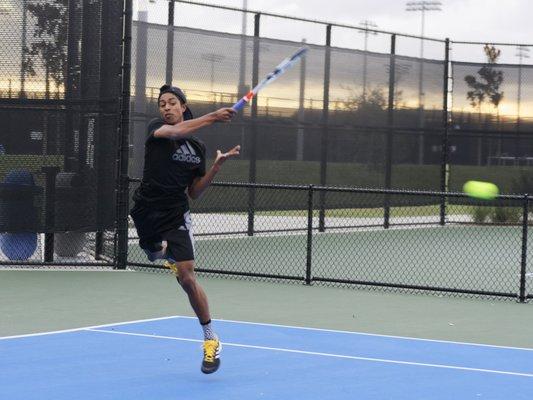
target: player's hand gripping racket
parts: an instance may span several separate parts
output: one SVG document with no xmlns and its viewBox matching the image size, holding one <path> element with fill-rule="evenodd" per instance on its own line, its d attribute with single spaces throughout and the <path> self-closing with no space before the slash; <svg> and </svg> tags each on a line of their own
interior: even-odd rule
<svg viewBox="0 0 533 400">
<path fill-rule="evenodd" d="M 236 103 L 231 107 L 236 111 L 241 110 L 261 89 L 275 80 L 289 69 L 295 64 L 304 56 L 308 49 L 309 48 L 304 46 L 300 48 L 290 57 L 285 59 L 271 72 L 256 86 Z"/>
</svg>

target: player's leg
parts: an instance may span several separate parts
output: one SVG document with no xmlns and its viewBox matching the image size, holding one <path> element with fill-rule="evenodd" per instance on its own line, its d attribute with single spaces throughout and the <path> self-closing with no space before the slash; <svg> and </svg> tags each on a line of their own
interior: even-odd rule
<svg viewBox="0 0 533 400">
<path fill-rule="evenodd" d="M 177 277 L 179 283 L 188 296 L 191 305 L 201 324 L 204 324 L 210 320 L 210 315 L 208 301 L 205 292 L 198 282 L 194 270 L 194 260 L 189 260 L 187 261 L 181 261 L 174 263 L 177 268 Z"/>
<path fill-rule="evenodd" d="M 190 304 L 199 320 L 203 330 L 204 336 L 204 357 L 202 365 L 202 372 L 207 373 L 211 373 L 216 371 L 220 364 L 219 356 L 221 349 L 221 344 L 211 325 L 211 318 L 209 308 L 208 300 L 204 290 L 197 281 L 194 269 L 194 238 L 192 232 L 192 226 L 189 213 L 187 213 L 178 225 L 178 229 L 173 229 L 167 232 L 163 236 L 168 241 L 167 256 L 170 260 L 163 265 L 173 270 L 179 283 L 188 296 Z"/>
<path fill-rule="evenodd" d="M 162 259 L 166 258 L 166 251 L 167 243 L 163 241 L 162 237 L 158 232 L 157 226 L 160 212 L 153 210 L 146 207 L 135 205 L 130 213 L 137 231 L 139 239 L 139 245 L 146 255 L 149 261 L 153 262 L 158 259 Z"/>
<path fill-rule="evenodd" d="M 205 373 L 213 373 L 220 367 L 220 354 L 222 346 L 218 338 L 211 325 L 211 318 L 209 308 L 208 300 L 204 290 L 198 282 L 194 270 L 194 260 L 188 260 L 186 261 L 178 261 L 174 263 L 177 271 L 176 276 L 179 283 L 188 296 L 191 305 L 202 327 L 204 334 L 204 356 L 201 370 Z"/>
<path fill-rule="evenodd" d="M 157 238 L 140 238 L 139 243 L 141 248 L 145 253 L 149 261 L 153 262 L 160 259 L 166 259 L 166 249 L 167 245 L 165 241 Z"/>
</svg>

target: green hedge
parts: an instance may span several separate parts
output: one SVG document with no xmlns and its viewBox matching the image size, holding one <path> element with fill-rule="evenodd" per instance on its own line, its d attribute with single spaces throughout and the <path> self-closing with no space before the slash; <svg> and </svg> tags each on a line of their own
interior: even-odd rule
<svg viewBox="0 0 533 400">
<path fill-rule="evenodd" d="M 259 160 L 256 164 L 256 182 L 261 183 L 292 184 L 304 185 L 320 183 L 320 161 L 287 161 Z M 385 183 L 384 167 L 378 169 L 364 164 L 346 163 L 327 163 L 327 186 L 362 187 L 383 188 Z M 401 164 L 392 166 L 392 187 L 398 189 L 429 190 L 437 190 L 440 186 L 440 166 L 430 165 L 405 165 Z M 249 160 L 228 160 L 217 177 L 217 181 L 236 182 L 249 182 Z"/>
<path fill-rule="evenodd" d="M 451 166 L 450 170 L 449 191 L 456 192 L 461 192 L 465 182 L 469 180 L 474 180 L 491 182 L 497 185 L 500 189 L 500 193 L 507 194 L 521 194 L 527 191 L 526 185 L 521 182 L 521 177 L 533 176 L 533 167 L 515 166 Z"/>
</svg>

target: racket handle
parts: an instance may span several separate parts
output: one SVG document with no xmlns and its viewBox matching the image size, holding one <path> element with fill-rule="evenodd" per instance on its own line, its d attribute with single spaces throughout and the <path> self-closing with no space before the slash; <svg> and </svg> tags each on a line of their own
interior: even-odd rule
<svg viewBox="0 0 533 400">
<path fill-rule="evenodd" d="M 237 103 L 236 102 L 232 108 L 236 111 L 238 111 L 242 109 L 247 103 L 246 99 L 245 98 L 241 98 Z"/>
</svg>

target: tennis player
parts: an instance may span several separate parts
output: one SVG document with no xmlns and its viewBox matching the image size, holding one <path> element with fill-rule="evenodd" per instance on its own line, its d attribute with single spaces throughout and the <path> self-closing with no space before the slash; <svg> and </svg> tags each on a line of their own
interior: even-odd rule
<svg viewBox="0 0 533 400">
<path fill-rule="evenodd" d="M 232 108 L 223 108 L 195 119 L 187 105 L 186 96 L 181 89 L 166 84 L 160 88 L 158 103 L 161 117 L 153 120 L 149 123 L 145 148 L 145 161 L 142 182 L 132 197 L 135 203 L 130 213 L 132 217 L 139 236 L 139 243 L 150 261 L 165 259 L 164 265 L 173 270 L 179 283 L 188 296 L 191 305 L 198 318 L 204 333 L 204 354 L 201 370 L 207 374 L 215 372 L 220 364 L 221 344 L 211 325 L 211 320 L 207 297 L 204 291 L 197 281 L 194 272 L 194 243 L 188 197 L 196 199 L 204 192 L 227 159 L 239 154 L 240 145 L 224 153 L 217 149 L 216 159 L 210 169 L 206 171 L 206 146 L 193 135 L 197 130 L 217 122 L 229 122 L 236 113 Z"/>
</svg>

